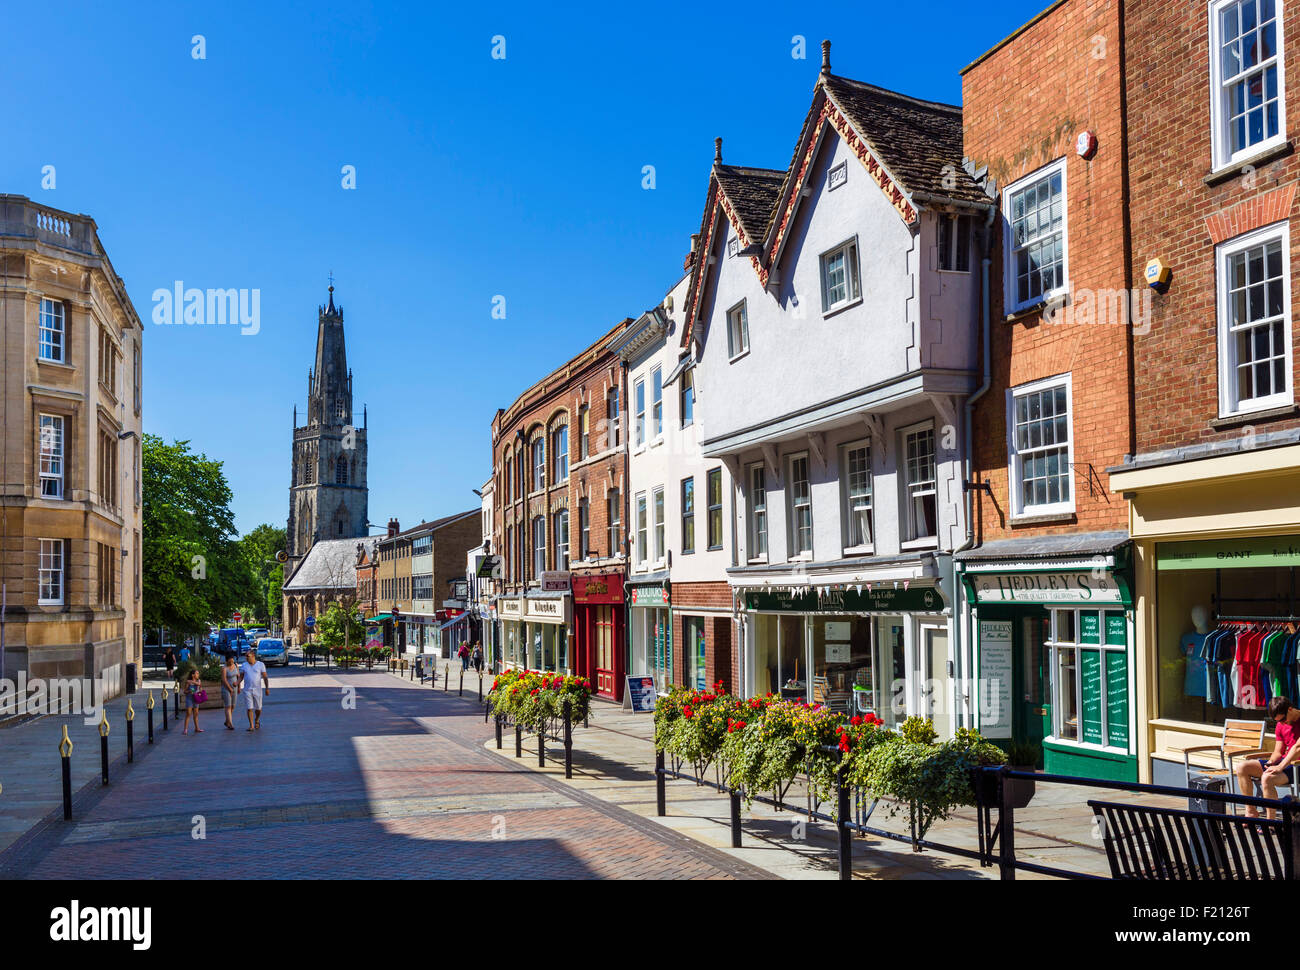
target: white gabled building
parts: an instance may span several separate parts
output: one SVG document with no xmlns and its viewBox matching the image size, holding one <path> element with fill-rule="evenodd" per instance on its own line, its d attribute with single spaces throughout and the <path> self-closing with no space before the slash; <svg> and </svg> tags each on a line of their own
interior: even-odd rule
<svg viewBox="0 0 1300 970">
<path fill-rule="evenodd" d="M 724 462 L 737 486 L 733 555 L 727 575 L 739 605 L 740 682 L 748 694 L 775 692 L 841 709 L 874 710 L 891 725 L 911 714 L 930 716 L 943 736 L 965 722 L 973 696 L 963 680 L 970 664 L 955 646 L 950 555 L 965 543 L 965 402 L 981 381 L 979 260 L 984 226 L 994 204 L 963 165 L 961 109 L 919 100 L 830 74 L 827 43 L 823 67 L 790 167 L 784 172 L 723 165 L 719 143 L 693 265 L 683 346 L 694 346 L 696 387 L 709 415 L 702 444 L 704 457 Z"/>
</svg>

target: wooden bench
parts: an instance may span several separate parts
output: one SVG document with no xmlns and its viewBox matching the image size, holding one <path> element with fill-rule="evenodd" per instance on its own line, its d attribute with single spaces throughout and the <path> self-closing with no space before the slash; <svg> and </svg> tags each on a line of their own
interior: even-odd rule
<svg viewBox="0 0 1300 970">
<path fill-rule="evenodd" d="M 1297 843 L 1292 823 L 1278 820 L 1089 800 L 1103 838 L 1112 879 L 1190 881 L 1202 880 L 1295 880 Z"/>
<path fill-rule="evenodd" d="M 1263 746 L 1267 726 L 1265 721 L 1228 719 L 1224 723 L 1220 741 L 1216 744 L 1194 746 L 1183 749 L 1183 754 L 1188 788 L 1194 773 L 1204 776 L 1225 778 L 1227 792 L 1233 792 L 1235 784 L 1235 762 L 1236 758 L 1255 757 L 1270 754 Z M 1204 752 L 1215 752 L 1218 756 L 1218 766 L 1200 766 L 1191 764 L 1190 755 Z M 1253 795 L 1255 792 L 1239 792 L 1238 794 Z"/>
</svg>

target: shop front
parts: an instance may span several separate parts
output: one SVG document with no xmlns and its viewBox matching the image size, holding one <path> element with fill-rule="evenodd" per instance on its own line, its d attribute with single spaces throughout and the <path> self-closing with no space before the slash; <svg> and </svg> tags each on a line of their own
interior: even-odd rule
<svg viewBox="0 0 1300 970">
<path fill-rule="evenodd" d="M 1138 771 L 1134 705 L 1135 681 L 1132 574 L 1127 533 L 1107 533 L 1000 540 L 958 555 L 965 594 L 962 628 L 970 632 L 974 648 L 976 727 L 984 737 L 1009 749 L 1016 763 L 1033 763 L 1051 773 L 1111 780 L 1137 781 Z"/>
<path fill-rule="evenodd" d="M 624 581 L 621 572 L 591 575 L 574 574 L 572 578 L 574 644 L 574 673 L 590 680 L 599 696 L 621 701 L 625 671 L 624 643 L 625 629 Z"/>
<path fill-rule="evenodd" d="M 572 600 L 569 593 L 532 591 L 523 598 L 524 612 L 520 645 L 526 652 L 525 665 L 530 669 L 547 672 L 572 673 L 572 660 L 569 634 L 572 620 Z"/>
<path fill-rule="evenodd" d="M 874 712 L 891 728 L 913 715 L 931 718 L 940 737 L 950 737 L 955 727 L 950 610 L 938 586 L 931 580 L 919 580 L 786 588 L 741 588 L 743 607 L 741 635 L 745 646 L 745 692 L 752 696 L 778 695 L 786 699 L 822 705 L 845 714 Z"/>
<path fill-rule="evenodd" d="M 626 583 L 626 595 L 628 622 L 627 658 L 627 673 L 636 676 L 653 676 L 658 691 L 665 691 L 675 683 L 674 675 L 670 584 L 666 573 L 641 576 Z"/>
<path fill-rule="evenodd" d="M 500 620 L 501 642 L 500 660 L 503 668 L 523 668 L 527 662 L 524 615 L 524 601 L 522 596 L 503 596 L 497 598 L 496 607 Z"/>
<path fill-rule="evenodd" d="M 1264 747 L 1273 745 L 1266 704 L 1276 695 L 1296 700 L 1300 621 L 1300 445 L 1257 448 L 1181 462 L 1139 464 L 1111 470 L 1112 489 L 1122 489 L 1130 501 L 1135 549 L 1139 652 L 1143 667 L 1139 703 L 1144 774 L 1156 783 L 1185 784 L 1184 748 L 1218 743 L 1227 719 L 1242 719 L 1263 724 L 1269 734 Z"/>
</svg>

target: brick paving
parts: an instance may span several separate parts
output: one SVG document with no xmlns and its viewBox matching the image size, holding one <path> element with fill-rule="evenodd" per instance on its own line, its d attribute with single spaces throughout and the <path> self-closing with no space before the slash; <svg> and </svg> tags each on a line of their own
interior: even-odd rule
<svg viewBox="0 0 1300 970">
<path fill-rule="evenodd" d="M 43 818 L 0 853 L 0 878 L 644 878 L 771 878 L 769 873 L 484 749 L 493 729 L 467 689 L 466 697 L 397 679 L 385 672 L 332 672 L 292 668 L 273 672 L 260 732 L 226 731 L 219 711 L 201 713 L 204 734 L 183 736 L 175 728 L 146 751 L 138 738 L 136 765 L 115 767 L 112 786 L 104 788 L 82 774 L 72 822 L 64 823 L 58 810 L 57 763 L 21 776 L 12 760 L 21 759 L 24 743 L 0 747 L 1 800 L 30 798 L 29 813 L 46 803 L 52 778 L 53 801 Z M 7 729 L 50 733 L 50 724 Z M 89 763 L 89 743 L 77 751 Z"/>
</svg>

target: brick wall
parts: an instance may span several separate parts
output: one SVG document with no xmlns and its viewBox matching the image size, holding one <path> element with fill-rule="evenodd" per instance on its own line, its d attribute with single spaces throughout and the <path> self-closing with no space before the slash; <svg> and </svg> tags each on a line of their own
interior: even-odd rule
<svg viewBox="0 0 1300 970">
<path fill-rule="evenodd" d="M 674 655 L 674 676 L 677 683 L 685 683 L 687 646 L 684 621 L 686 617 L 697 617 L 704 620 L 705 644 L 705 672 L 707 685 L 711 686 L 721 680 L 726 691 L 736 691 L 740 687 L 735 675 L 739 668 L 732 633 L 732 595 L 729 585 L 724 582 L 700 582 L 696 583 L 676 583 L 672 584 Z M 726 611 L 723 615 L 706 611 Z M 692 608 L 700 609 L 698 613 L 693 612 Z"/>
<path fill-rule="evenodd" d="M 1009 294 L 1003 294 L 1003 217 L 995 220 L 991 240 L 991 386 L 974 413 L 974 478 L 992 485 L 992 496 L 974 492 L 980 541 L 1030 534 L 1076 533 L 1127 528 L 1127 510 L 1121 497 L 1109 493 L 1105 468 L 1118 464 L 1131 449 L 1129 329 L 1121 301 L 1131 289 L 1126 258 L 1123 195 L 1122 59 L 1118 0 L 1069 0 L 968 68 L 963 76 L 964 154 L 987 167 L 1000 195 L 1008 185 L 1064 157 L 1070 303 L 1066 312 L 1030 312 L 1008 321 Z M 1075 514 L 1046 521 L 1013 524 L 1008 484 L 1007 389 L 1068 372 L 1072 375 Z M 1076 137 L 1086 129 L 1096 134 L 1099 148 L 1091 160 L 1083 160 L 1075 151 Z M 1115 311 L 1103 315 L 1100 293 Z"/>
<path fill-rule="evenodd" d="M 1155 297 L 1150 334 L 1134 338 L 1138 454 L 1239 436 L 1251 429 L 1261 434 L 1300 426 L 1295 412 L 1216 424 L 1219 412 L 1218 345 L 1215 288 L 1215 243 L 1284 217 L 1290 219 L 1295 237 L 1294 197 L 1300 157 L 1292 153 L 1208 186 L 1205 180 L 1212 167 L 1208 21 L 1206 4 L 1171 4 L 1154 0 L 1131 0 L 1126 6 L 1126 42 L 1132 54 L 1127 61 L 1133 256 L 1135 273 L 1153 256 L 1162 259 L 1174 272 L 1169 292 Z M 1292 41 L 1300 33 L 1300 4 L 1278 5 L 1284 15 L 1286 117 L 1295 120 L 1300 86 L 1300 52 Z M 1292 325 L 1293 353 L 1298 334 Z M 1297 122 L 1289 121 L 1293 140 Z"/>
</svg>

